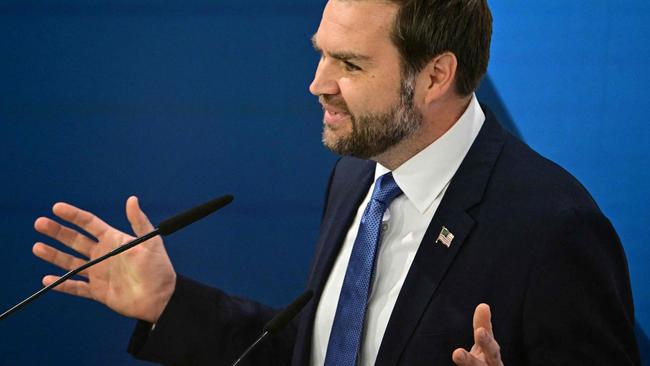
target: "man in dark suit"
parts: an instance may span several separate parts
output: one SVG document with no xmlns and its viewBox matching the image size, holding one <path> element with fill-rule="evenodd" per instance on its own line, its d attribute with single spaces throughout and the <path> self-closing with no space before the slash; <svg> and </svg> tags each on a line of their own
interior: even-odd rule
<svg viewBox="0 0 650 366">
<path fill-rule="evenodd" d="M 338 162 L 330 177 L 318 244 L 307 286 L 317 295 L 288 329 L 256 350 L 248 361 L 262 365 L 448 365 L 519 365 L 578 364 L 601 365 L 639 365 L 633 330 L 633 309 L 625 256 L 614 230 L 588 194 L 573 177 L 506 133 L 472 94 L 487 69 L 492 19 L 486 1 L 462 0 L 329 1 L 313 43 L 321 58 L 310 91 L 318 97 L 324 109 L 323 144 L 345 157 Z M 89 281 L 67 281 L 59 290 L 97 300 L 123 314 L 140 320 L 129 349 L 136 357 L 168 364 L 229 364 L 252 341 L 276 311 L 254 302 L 235 298 L 176 275 L 159 237 L 85 273 Z M 96 238 L 99 243 L 43 217 L 34 224 L 37 229 L 92 259 L 130 238 L 89 213 L 60 202 L 53 208 L 56 215 L 81 227 Z M 36 244 L 34 254 L 66 269 L 85 262 L 43 244 Z M 153 228 L 133 197 L 127 201 L 127 216 L 138 236 Z"/>
</svg>

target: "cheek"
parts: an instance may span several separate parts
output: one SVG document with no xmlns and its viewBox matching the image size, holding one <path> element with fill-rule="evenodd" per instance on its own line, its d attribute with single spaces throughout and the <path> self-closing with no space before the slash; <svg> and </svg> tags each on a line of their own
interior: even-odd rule
<svg viewBox="0 0 650 366">
<path fill-rule="evenodd" d="M 399 80 L 395 81 L 389 81 L 378 76 L 371 75 L 362 80 L 347 78 L 342 78 L 339 83 L 341 94 L 347 105 L 351 113 L 355 114 L 376 113 L 388 110 L 398 101 L 399 95 Z"/>
<path fill-rule="evenodd" d="M 366 92 L 358 82 L 352 79 L 348 78 L 341 78 L 339 81 L 339 87 L 341 95 L 346 104 L 348 109 L 352 114 L 356 114 L 363 111 L 361 107 L 365 104 Z"/>
</svg>

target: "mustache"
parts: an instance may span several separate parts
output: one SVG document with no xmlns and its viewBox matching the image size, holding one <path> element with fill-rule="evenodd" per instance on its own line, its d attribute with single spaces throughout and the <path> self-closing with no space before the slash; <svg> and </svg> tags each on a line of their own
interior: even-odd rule
<svg viewBox="0 0 650 366">
<path fill-rule="evenodd" d="M 333 107 L 339 109 L 343 110 L 345 113 L 349 113 L 349 111 L 348 107 L 346 103 L 343 99 L 339 97 L 335 97 L 331 95 L 320 95 L 319 98 L 319 103 L 324 106 L 324 105 L 328 105 Z"/>
</svg>

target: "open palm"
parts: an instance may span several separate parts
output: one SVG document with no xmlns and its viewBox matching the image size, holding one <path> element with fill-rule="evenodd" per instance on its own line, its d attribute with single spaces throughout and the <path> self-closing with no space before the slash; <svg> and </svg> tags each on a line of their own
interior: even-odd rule
<svg viewBox="0 0 650 366">
<path fill-rule="evenodd" d="M 176 277 L 173 267 L 164 247 L 162 239 L 157 236 L 117 256 L 108 259 L 80 273 L 83 279 L 66 281 L 54 289 L 73 295 L 92 299 L 104 304 L 115 311 L 123 315 L 151 322 L 156 322 L 166 305 L 174 290 Z M 60 224 L 46 217 L 39 217 L 33 225 L 37 231 L 60 242 L 75 251 L 77 255 L 71 255 L 44 243 L 36 243 L 33 248 L 34 255 L 67 271 L 75 268 L 110 251 L 135 237 L 114 228 L 93 214 L 66 203 L 58 203 L 53 206 L 53 213 L 59 218 L 84 230 L 90 237 L 77 230 Z M 149 232 L 154 228 L 140 208 L 136 197 L 130 197 L 126 204 L 126 214 L 135 234 L 140 236 Z M 59 276 L 49 275 L 43 278 L 43 284 L 47 285 L 57 280 Z"/>
</svg>

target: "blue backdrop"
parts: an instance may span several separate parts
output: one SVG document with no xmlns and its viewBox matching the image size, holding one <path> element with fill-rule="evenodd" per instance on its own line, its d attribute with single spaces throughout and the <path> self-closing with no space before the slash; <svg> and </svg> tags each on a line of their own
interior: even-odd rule
<svg viewBox="0 0 650 366">
<path fill-rule="evenodd" d="M 167 246 L 177 271 L 237 294 L 280 307 L 302 290 L 319 222 L 323 191 L 334 157 L 319 145 L 322 113 L 315 99 L 306 91 L 318 59 L 308 40 L 317 28 L 324 1 L 317 0 L 75 1 L 0 1 L 0 265 L 5 275 L 0 285 L 0 306 L 3 310 L 40 287 L 41 276 L 57 270 L 31 256 L 31 245 L 42 238 L 31 227 L 36 216 L 49 214 L 52 203 L 62 199 L 91 210 L 123 230 L 129 229 L 123 209 L 127 195 L 136 194 L 154 222 L 185 208 L 226 192 L 237 196 L 233 206 L 169 238 Z M 519 2 L 496 0 L 490 2 L 495 17 L 491 67 L 479 94 L 513 130 L 538 151 L 567 168 L 586 185 L 619 232 L 628 256 L 637 313 L 638 335 L 647 361 L 650 350 L 644 333 L 650 332 L 650 256 L 648 228 L 650 105 L 645 88 L 649 83 L 650 3 L 640 0 L 614 1 L 594 0 Z M 124 352 L 134 321 L 117 316 L 99 304 L 52 292 L 0 324 L 0 365 L 36 364 L 139 365 Z"/>
</svg>

